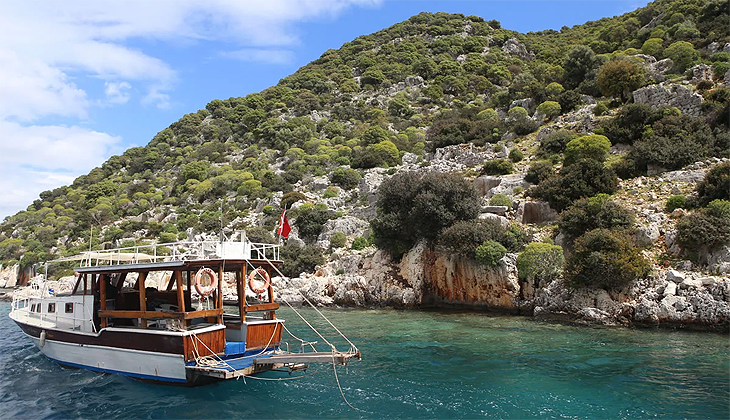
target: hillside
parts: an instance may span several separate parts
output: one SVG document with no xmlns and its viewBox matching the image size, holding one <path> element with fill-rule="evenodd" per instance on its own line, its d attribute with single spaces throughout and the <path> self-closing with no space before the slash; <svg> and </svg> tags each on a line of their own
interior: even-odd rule
<svg viewBox="0 0 730 420">
<path fill-rule="evenodd" d="M 26 209 L 0 223 L 0 260 L 4 266 L 25 266 L 86 250 L 198 238 L 207 235 L 244 229 L 253 240 L 270 241 L 282 210 L 286 207 L 296 231 L 284 250 L 286 275 L 297 276 L 364 248 L 387 250 L 397 259 L 423 239 L 437 251 L 483 262 L 502 251 L 521 256 L 530 240 L 553 242 L 570 251 L 565 273 L 575 287 L 617 288 L 646 278 L 654 268 L 691 260 L 695 270 L 730 270 L 722 254 L 730 242 L 730 233 L 721 227 L 730 220 L 729 164 L 719 163 L 730 157 L 730 18 L 728 1 L 659 0 L 633 12 L 568 28 L 523 34 L 501 28 L 500 22 L 475 16 L 425 12 L 376 33 L 360 37 L 324 54 L 267 90 L 240 98 L 217 99 L 159 132 L 146 146 L 129 149 L 66 186 L 45 192 Z M 591 255 L 607 252 L 606 240 L 620 248 L 621 271 L 631 273 L 614 284 L 593 281 L 617 266 L 591 266 Z M 486 237 L 480 219 L 506 221 L 505 232 Z M 414 174 L 403 189 L 391 182 L 379 193 L 381 182 Z M 613 236 L 587 237 L 595 228 L 621 232 Z M 430 193 L 427 198 L 406 197 L 416 185 Z M 675 242 L 666 241 L 666 232 L 678 232 Z M 406 215 L 420 204 L 427 211 Z M 471 184 L 481 193 L 470 199 Z M 424 182 L 424 174 L 441 174 Z"/>
</svg>

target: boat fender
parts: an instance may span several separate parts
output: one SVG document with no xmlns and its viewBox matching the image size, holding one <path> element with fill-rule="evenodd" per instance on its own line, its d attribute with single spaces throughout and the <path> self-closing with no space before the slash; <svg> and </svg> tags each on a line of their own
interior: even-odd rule
<svg viewBox="0 0 730 420">
<path fill-rule="evenodd" d="M 195 289 L 201 296 L 206 297 L 212 294 L 214 290 L 216 290 L 218 282 L 218 278 L 213 270 L 209 268 L 202 268 L 195 274 L 194 281 Z M 201 285 L 201 280 L 204 274 L 210 277 L 210 285 L 206 286 Z"/>
<path fill-rule="evenodd" d="M 248 285 L 251 290 L 252 291 L 257 294 L 260 294 L 264 292 L 270 287 L 271 283 L 269 274 L 262 268 L 257 268 L 251 272 L 248 281 Z M 264 279 L 264 283 L 261 288 L 255 287 L 254 283 L 255 277 L 257 273 Z"/>
<path fill-rule="evenodd" d="M 47 332 L 43 331 L 40 333 L 39 346 L 39 347 L 43 348 L 45 345 L 46 337 L 46 333 Z"/>
</svg>

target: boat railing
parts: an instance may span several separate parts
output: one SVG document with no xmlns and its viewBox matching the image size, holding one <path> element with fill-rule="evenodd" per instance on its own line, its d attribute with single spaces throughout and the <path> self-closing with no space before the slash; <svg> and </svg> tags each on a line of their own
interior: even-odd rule
<svg viewBox="0 0 730 420">
<path fill-rule="evenodd" d="M 59 328 L 66 328 L 78 331 L 85 331 L 85 324 L 90 325 L 96 333 L 96 329 L 93 323 L 93 316 L 89 306 L 84 298 L 80 301 L 76 300 L 70 301 L 53 299 L 51 295 L 32 293 L 18 293 L 13 296 L 11 306 L 11 310 L 19 320 L 27 323 L 31 323 L 31 319 L 38 320 L 42 326 L 48 322 Z M 31 311 L 33 304 L 42 305 L 46 305 L 50 303 L 55 305 L 54 312 L 50 313 L 42 307 L 39 307 L 38 311 Z M 68 304 L 74 304 L 74 309 L 67 313 L 62 305 Z M 79 304 L 82 308 L 81 313 L 75 309 Z"/>
<path fill-rule="evenodd" d="M 227 241 L 179 241 L 169 243 L 147 244 L 103 250 L 87 251 L 76 257 L 62 258 L 56 261 L 80 260 L 83 267 L 111 265 L 154 263 L 160 262 L 223 259 L 245 259 L 280 260 L 280 245 L 263 243 Z"/>
</svg>

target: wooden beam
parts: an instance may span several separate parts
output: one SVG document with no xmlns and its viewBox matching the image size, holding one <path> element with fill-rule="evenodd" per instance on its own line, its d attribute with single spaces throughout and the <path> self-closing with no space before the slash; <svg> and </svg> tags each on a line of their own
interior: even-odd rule
<svg viewBox="0 0 730 420">
<path fill-rule="evenodd" d="M 223 303 L 222 284 L 224 280 L 224 275 L 223 266 L 222 264 L 218 266 L 218 275 L 217 294 L 216 299 L 217 301 L 215 307 L 217 309 L 221 309 L 221 314 L 218 319 L 218 324 L 223 324 L 222 311 L 223 307 Z"/>
<path fill-rule="evenodd" d="M 83 277 L 83 286 L 84 284 L 83 294 L 84 296 L 87 295 L 87 291 L 88 277 L 87 279 L 88 274 L 84 272 Z"/>
<path fill-rule="evenodd" d="M 126 318 L 128 319 L 141 318 L 145 320 L 150 319 L 183 319 L 187 320 L 199 318 L 222 316 L 223 311 L 219 309 L 212 309 L 210 310 L 201 311 L 179 312 L 145 311 L 117 310 L 106 310 L 98 312 L 100 317 L 113 318 Z"/>
<path fill-rule="evenodd" d="M 121 290 L 123 288 L 126 277 L 128 273 L 126 272 L 122 272 L 116 282 L 115 286 L 117 290 Z"/>
<path fill-rule="evenodd" d="M 223 310 L 221 309 L 212 309 L 208 310 L 198 311 L 184 312 L 184 319 L 191 319 L 207 317 L 218 317 L 222 318 Z"/>
<path fill-rule="evenodd" d="M 274 303 L 274 294 L 273 285 L 271 281 L 271 280 L 269 282 L 268 293 L 269 303 Z M 270 279 L 271 279 L 271 268 L 267 266 L 265 269 L 269 278 Z M 276 314 L 274 309 L 270 313 L 270 319 L 276 319 Z M 278 309 L 278 304 L 277 307 Z"/>
<path fill-rule="evenodd" d="M 273 303 L 268 303 L 253 305 L 249 305 L 245 307 L 245 312 L 269 311 L 272 311 L 278 309 L 280 305 L 275 302 L 271 302 Z"/>
<path fill-rule="evenodd" d="M 176 273 L 174 271 L 168 282 L 166 289 L 166 291 L 171 291 L 172 289 L 173 284 L 177 283 L 176 282 L 175 275 L 174 273 Z"/>
<path fill-rule="evenodd" d="M 239 313 L 241 318 L 241 322 L 245 322 L 245 307 L 246 303 L 245 296 L 245 289 L 246 273 L 246 269 L 245 265 L 242 265 L 241 269 L 236 271 L 236 280 L 238 299 Z"/>
<path fill-rule="evenodd" d="M 99 276 L 100 306 L 100 312 L 107 309 L 106 304 L 106 274 L 100 274 Z M 101 327 L 102 329 L 107 327 L 107 318 L 101 318 Z"/>
<path fill-rule="evenodd" d="M 146 311 L 146 297 L 145 282 L 148 272 L 140 272 L 137 282 L 138 282 L 139 295 L 140 305 L 140 311 L 144 314 Z M 147 328 L 147 322 L 144 316 L 140 318 L 140 326 L 143 328 Z"/>
<path fill-rule="evenodd" d="M 71 295 L 76 294 L 76 293 L 82 280 L 82 276 L 80 273 L 76 273 L 78 276 L 74 287 Z"/>
<path fill-rule="evenodd" d="M 177 293 L 178 307 L 180 312 L 186 312 L 185 303 L 183 286 L 182 277 L 182 271 L 177 270 L 174 271 L 172 276 L 175 281 L 177 288 Z"/>
</svg>

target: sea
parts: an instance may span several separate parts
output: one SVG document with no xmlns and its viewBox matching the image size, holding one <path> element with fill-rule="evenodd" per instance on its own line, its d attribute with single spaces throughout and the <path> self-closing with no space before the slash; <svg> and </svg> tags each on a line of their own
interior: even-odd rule
<svg viewBox="0 0 730 420">
<path fill-rule="evenodd" d="M 468 419 L 475 418 L 522 419 L 730 419 L 730 339 L 728 335 L 670 330 L 590 327 L 536 321 L 530 318 L 470 312 L 375 309 L 371 310 L 322 309 L 322 314 L 332 321 L 362 352 L 362 359 L 334 371 L 331 365 L 312 366 L 305 372 L 269 372 L 256 379 L 242 379 L 195 387 L 186 387 L 150 384 L 122 377 L 64 368 L 46 359 L 7 315 L 11 304 L 0 301 L 0 418 L 25 419 L 311 419 L 343 418 L 392 419 Z M 319 341 L 318 349 L 324 351 L 327 347 L 291 309 L 280 309 L 277 316 L 286 319 L 290 332 L 303 340 Z M 316 311 L 303 309 L 298 311 L 329 340 L 343 350 L 349 346 L 332 331 Z M 285 333 L 285 339 L 293 351 L 299 348 L 300 342 Z"/>
</svg>

